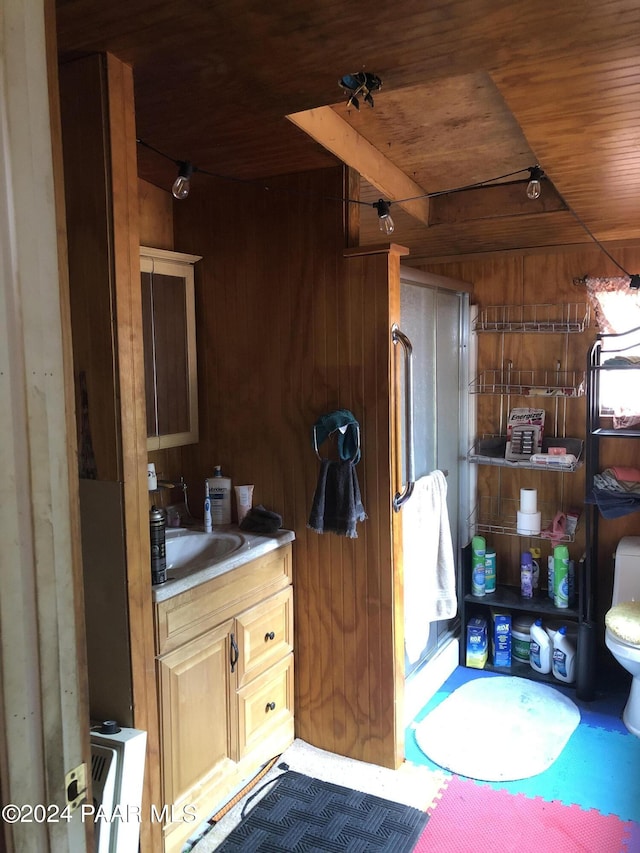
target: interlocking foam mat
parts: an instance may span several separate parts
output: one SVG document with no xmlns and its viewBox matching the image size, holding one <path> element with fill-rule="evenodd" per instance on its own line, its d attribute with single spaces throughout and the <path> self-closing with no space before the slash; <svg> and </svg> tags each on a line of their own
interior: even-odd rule
<svg viewBox="0 0 640 853">
<path fill-rule="evenodd" d="M 466 853 L 498 850 L 502 853 L 537 853 L 549 851 L 560 853 L 636 853 L 632 847 L 634 826 L 612 815 L 603 815 L 595 810 L 584 810 L 577 806 L 567 806 L 557 802 L 548 802 L 539 797 L 533 799 L 493 789 L 489 786 L 455 776 L 449 780 L 441 799 L 430 811 L 430 819 L 415 848 L 413 853 L 433 853 L 440 850 L 449 853 Z"/>
<path fill-rule="evenodd" d="M 640 853 L 640 739 L 630 734 L 622 724 L 621 715 L 627 693 L 623 690 L 597 696 L 592 703 L 575 700 L 575 691 L 566 692 L 580 706 L 581 722 L 556 762 L 541 774 L 522 781 L 487 783 L 452 775 L 431 805 L 432 818 L 415 849 L 415 853 L 445 850 L 449 853 L 500 849 L 501 853 L 538 853 L 554 850 L 563 853 Z M 459 667 L 420 713 L 406 735 L 407 761 L 439 770 L 416 745 L 414 726 L 453 690 L 472 678 L 502 676 Z"/>
</svg>

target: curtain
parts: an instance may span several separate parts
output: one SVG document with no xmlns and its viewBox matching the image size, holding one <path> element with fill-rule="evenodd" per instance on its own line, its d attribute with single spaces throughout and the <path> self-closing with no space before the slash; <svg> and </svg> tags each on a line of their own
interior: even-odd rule
<svg viewBox="0 0 640 853">
<path fill-rule="evenodd" d="M 615 360 L 619 363 L 640 363 L 640 291 L 629 287 L 629 276 L 606 278 L 586 277 L 585 281 L 588 297 L 594 311 L 597 327 L 601 334 L 619 334 L 638 329 L 638 335 L 629 335 L 624 344 L 624 351 L 620 350 L 621 344 L 614 339 L 603 338 L 602 363 Z M 614 429 L 634 426 L 640 423 L 640 369 L 631 371 L 622 370 L 603 374 L 601 384 L 601 414 L 613 417 Z"/>
</svg>

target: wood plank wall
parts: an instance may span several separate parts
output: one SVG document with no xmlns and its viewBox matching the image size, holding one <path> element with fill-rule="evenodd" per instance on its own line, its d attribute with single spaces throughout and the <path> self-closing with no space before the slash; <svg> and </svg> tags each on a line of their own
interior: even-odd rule
<svg viewBox="0 0 640 853">
<path fill-rule="evenodd" d="M 459 277 L 474 284 L 472 301 L 481 309 L 491 305 L 555 304 L 586 301 L 585 288 L 575 286 L 572 281 L 587 274 L 595 276 L 617 276 L 621 272 L 597 247 L 584 250 L 520 255 L 511 254 L 422 267 L 432 272 Z M 504 354 L 500 350 L 500 334 L 479 334 L 479 370 L 501 367 L 501 361 L 511 359 L 515 368 L 553 367 L 559 358 L 564 368 L 586 368 L 588 350 L 597 332 L 593 319 L 592 326 L 582 334 L 560 335 L 504 335 Z M 537 488 L 539 501 L 555 502 L 562 494 L 564 506 L 582 506 L 585 487 L 584 468 L 570 474 L 530 471 L 516 472 L 479 465 L 478 476 L 478 493 L 518 499 L 520 487 Z M 598 580 L 600 620 L 609 607 L 612 585 L 612 555 L 621 536 L 637 533 L 637 516 L 632 515 L 613 521 L 600 520 Z M 503 582 L 519 584 L 519 553 L 524 539 L 516 536 L 488 536 L 486 540 L 496 547 L 500 577 Z M 601 468 L 611 464 L 627 465 L 638 464 L 638 441 L 613 439 L 601 443 Z M 586 398 L 566 400 L 566 435 L 584 439 L 586 424 Z M 478 395 L 478 432 L 497 432 L 499 397 Z M 548 399 L 511 397 L 510 407 L 544 404 L 549 435 L 553 433 L 554 402 Z M 628 270 L 640 269 L 640 249 L 631 248 L 624 250 L 613 249 L 612 254 Z M 579 558 L 585 549 L 584 514 L 575 541 L 570 547 L 571 558 Z M 542 544 L 543 562 L 550 551 L 550 543 Z M 530 545 L 540 545 L 539 540 L 531 540 Z M 562 422 L 562 402 L 558 413 Z"/>
<path fill-rule="evenodd" d="M 183 471 L 170 472 L 172 476 L 184 474 L 196 501 L 193 511 L 201 516 L 203 481 L 219 463 L 235 484 L 254 483 L 254 502 L 281 513 L 285 527 L 295 530 L 294 571 L 296 630 L 296 733 L 316 746 L 388 766 L 396 764 L 396 727 L 390 503 L 388 291 L 388 256 L 367 270 L 364 262 L 343 259 L 344 242 L 341 168 L 269 181 L 269 192 L 258 185 L 227 184 L 202 177 L 193 187 L 188 201 L 174 205 L 175 249 L 204 256 L 195 270 L 199 383 L 200 444 L 182 448 Z M 309 531 L 306 526 L 320 466 L 311 445 L 311 426 L 320 415 L 342 407 L 350 408 L 363 425 L 364 454 L 358 470 L 369 520 L 359 526 L 359 538 L 348 540 Z M 383 326 L 385 346 L 376 348 L 372 329 Z"/>
<path fill-rule="evenodd" d="M 121 492 L 123 510 L 119 528 L 109 529 L 98 515 L 98 535 L 121 539 L 121 549 L 127 557 L 120 566 L 113 566 L 113 586 L 121 586 L 128 636 L 114 636 L 108 607 L 103 600 L 86 626 L 106 649 L 117 646 L 117 654 L 90 669 L 89 682 L 101 679 L 100 667 L 118 670 L 119 681 L 132 698 L 121 716 L 132 714 L 134 726 L 147 732 L 147 760 L 143 796 L 143 813 L 149 814 L 150 804 L 160 804 L 158 720 L 154 658 L 145 456 L 146 443 L 139 260 L 138 191 L 132 69 L 111 56 L 90 56 L 60 67 L 60 88 L 69 253 L 70 302 L 77 398 L 79 372 L 85 372 L 89 397 L 89 417 L 95 457 L 95 480 L 110 483 Z M 158 849 L 161 825 L 146 820 L 141 823 L 142 849 Z M 86 590 L 104 580 L 96 575 L 96 564 L 85 556 L 84 572 Z M 70 179 L 77 171 L 82 163 L 82 182 Z M 77 407 L 80 427 L 82 406 Z"/>
</svg>

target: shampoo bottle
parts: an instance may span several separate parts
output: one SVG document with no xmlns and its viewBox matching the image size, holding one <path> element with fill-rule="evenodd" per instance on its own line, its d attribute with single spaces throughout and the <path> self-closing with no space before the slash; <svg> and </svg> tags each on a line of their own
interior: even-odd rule
<svg viewBox="0 0 640 853">
<path fill-rule="evenodd" d="M 213 478 L 207 478 L 207 487 L 211 508 L 212 524 L 216 525 L 231 524 L 231 479 L 227 477 L 222 476 L 221 466 L 215 466 Z"/>
<path fill-rule="evenodd" d="M 549 636 L 543 627 L 541 619 L 537 619 L 530 629 L 530 637 L 529 652 L 530 664 L 533 669 L 541 673 L 546 674 L 550 672 L 552 667 L 551 642 Z"/>
<path fill-rule="evenodd" d="M 554 636 L 553 643 L 552 668 L 553 675 L 558 679 L 571 684 L 574 680 L 575 660 L 575 649 L 573 644 L 566 635 L 566 626 L 561 626 Z"/>
</svg>

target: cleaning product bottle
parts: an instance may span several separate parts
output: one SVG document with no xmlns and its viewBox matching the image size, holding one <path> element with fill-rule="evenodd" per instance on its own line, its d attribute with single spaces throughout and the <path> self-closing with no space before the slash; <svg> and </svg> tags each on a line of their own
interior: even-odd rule
<svg viewBox="0 0 640 853">
<path fill-rule="evenodd" d="M 214 466 L 214 478 L 208 478 L 206 487 L 211 504 L 212 525 L 231 524 L 231 479 L 227 477 L 222 476 L 221 466 Z"/>
<path fill-rule="evenodd" d="M 551 671 L 552 665 L 551 642 L 549 636 L 543 627 L 541 619 L 537 619 L 531 626 L 530 630 L 529 659 L 531 667 L 540 673 L 547 674 Z"/>
<path fill-rule="evenodd" d="M 575 648 L 573 644 L 567 636 L 567 631 L 566 626 L 562 625 L 556 633 L 553 640 L 552 671 L 554 676 L 558 679 L 571 684 L 574 680 L 575 660 Z"/>
<path fill-rule="evenodd" d="M 211 503 L 211 499 L 209 493 L 208 480 L 205 480 L 205 490 L 204 513 L 204 530 L 208 533 L 212 532 L 212 522 Z"/>
<path fill-rule="evenodd" d="M 496 552 L 494 548 L 487 547 L 485 553 L 485 593 L 488 594 L 496 592 Z"/>
<path fill-rule="evenodd" d="M 523 598 L 533 598 L 533 560 L 530 552 L 526 551 L 521 554 L 521 565 L 520 569 L 521 585 L 521 594 Z"/>
<path fill-rule="evenodd" d="M 569 555 L 567 546 L 562 545 L 554 546 L 554 605 L 559 608 L 568 608 L 569 604 Z"/>
<path fill-rule="evenodd" d="M 473 536 L 472 541 L 472 578 L 471 593 L 475 596 L 485 596 L 485 564 L 486 542 L 483 536 Z"/>
</svg>

